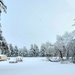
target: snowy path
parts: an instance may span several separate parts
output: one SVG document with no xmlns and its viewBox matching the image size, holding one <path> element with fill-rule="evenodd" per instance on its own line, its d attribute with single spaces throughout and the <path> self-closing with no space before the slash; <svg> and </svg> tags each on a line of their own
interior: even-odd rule
<svg viewBox="0 0 75 75">
<path fill-rule="evenodd" d="M 24 58 L 24 60 L 25 61 L 14 64 L 7 63 L 9 62 L 7 61 L 0 62 L 0 75 L 75 75 L 75 65 L 73 64 L 66 64 L 54 63 L 56 62 L 53 63 L 48 61 L 44 61 L 45 58 Z"/>
</svg>

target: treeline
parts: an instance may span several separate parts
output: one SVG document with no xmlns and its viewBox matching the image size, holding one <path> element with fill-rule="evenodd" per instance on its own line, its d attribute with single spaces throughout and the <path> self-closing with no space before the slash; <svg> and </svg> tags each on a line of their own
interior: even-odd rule
<svg viewBox="0 0 75 75">
<path fill-rule="evenodd" d="M 65 32 L 65 34 L 61 36 L 57 35 L 57 39 L 55 43 L 53 45 L 51 42 L 47 42 L 41 45 L 40 48 L 39 48 L 37 44 L 31 44 L 31 46 L 29 50 L 25 47 L 21 48 L 18 48 L 16 45 L 14 48 L 12 44 L 9 44 L 9 50 L 7 54 L 7 56 L 12 57 L 20 56 L 27 57 L 51 57 L 55 56 L 56 57 L 57 56 L 62 58 L 65 57 L 68 59 L 70 57 L 75 57 L 75 31 L 71 32 L 72 33 Z"/>
<path fill-rule="evenodd" d="M 52 54 L 53 48 L 54 47 L 51 43 L 47 42 L 46 44 L 42 44 L 40 48 L 39 49 L 38 45 L 34 44 L 31 44 L 31 46 L 29 50 L 25 47 L 21 48 L 18 48 L 16 45 L 15 47 L 11 44 L 9 44 L 9 50 L 7 54 L 6 52 L 7 56 L 12 57 L 20 56 L 27 57 L 39 57 L 52 56 L 53 52 Z M 49 49 L 48 50 L 48 48 L 49 48 Z"/>
</svg>

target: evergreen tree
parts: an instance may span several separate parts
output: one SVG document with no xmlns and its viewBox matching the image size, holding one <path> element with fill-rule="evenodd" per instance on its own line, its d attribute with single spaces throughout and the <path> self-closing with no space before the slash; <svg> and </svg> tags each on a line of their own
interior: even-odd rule
<svg viewBox="0 0 75 75">
<path fill-rule="evenodd" d="M 33 51 L 34 57 L 38 56 L 39 54 L 39 49 L 37 45 L 35 44 L 34 43 L 34 47 Z"/>
<path fill-rule="evenodd" d="M 28 52 L 26 47 L 23 47 L 22 53 L 23 51 L 22 55 L 23 53 L 23 57 L 27 57 L 28 56 Z"/>
<path fill-rule="evenodd" d="M 19 47 L 15 46 L 14 51 L 14 56 L 18 56 L 18 48 Z"/>
<path fill-rule="evenodd" d="M 46 56 L 46 48 L 45 44 L 42 44 L 40 50 L 40 54 L 39 55 L 43 57 Z"/>
<path fill-rule="evenodd" d="M 35 44 L 33 45 L 32 43 L 31 46 L 29 53 L 29 56 L 35 57 L 39 55 L 39 49 L 37 45 Z"/>
<path fill-rule="evenodd" d="M 33 57 L 34 55 L 33 50 L 34 52 L 34 47 L 32 43 L 31 46 L 29 53 L 29 56 Z"/>
<path fill-rule="evenodd" d="M 11 56 L 15 55 L 14 54 L 14 49 L 12 45 L 13 44 L 9 44 L 9 48 Z"/>
</svg>

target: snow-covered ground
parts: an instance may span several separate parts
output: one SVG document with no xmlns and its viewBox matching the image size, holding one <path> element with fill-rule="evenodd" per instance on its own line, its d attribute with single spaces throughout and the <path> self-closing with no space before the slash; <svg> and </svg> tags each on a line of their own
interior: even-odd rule
<svg viewBox="0 0 75 75">
<path fill-rule="evenodd" d="M 27 58 L 23 58 L 23 62 L 15 63 L 10 63 L 7 61 L 0 61 L 0 75 L 75 75 L 75 65 L 73 64 L 61 64 L 58 62 L 51 62 L 46 60 L 46 58 L 38 58 L 34 57 L 36 58 L 31 57 L 33 58 L 29 57 Z"/>
</svg>

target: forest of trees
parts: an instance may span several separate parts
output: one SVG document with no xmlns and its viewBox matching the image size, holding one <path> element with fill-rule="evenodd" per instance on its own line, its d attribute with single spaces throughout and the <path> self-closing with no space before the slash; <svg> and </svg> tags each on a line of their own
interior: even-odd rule
<svg viewBox="0 0 75 75">
<path fill-rule="evenodd" d="M 37 44 L 31 44 L 31 46 L 29 50 L 25 47 L 21 48 L 16 47 L 18 46 L 13 47 L 13 45 L 11 44 L 8 45 L 9 49 L 8 53 L 9 52 L 8 54 L 7 52 L 7 56 L 12 57 L 20 56 L 27 57 L 61 57 L 63 60 L 63 57 L 66 57 L 67 60 L 69 57 L 75 57 L 75 31 L 71 32 L 72 33 L 65 32 L 65 34 L 61 36 L 59 35 L 57 35 L 56 39 L 57 39 L 55 43 L 53 45 L 51 42 L 47 42 L 43 44 L 41 44 L 40 49 Z"/>
</svg>

